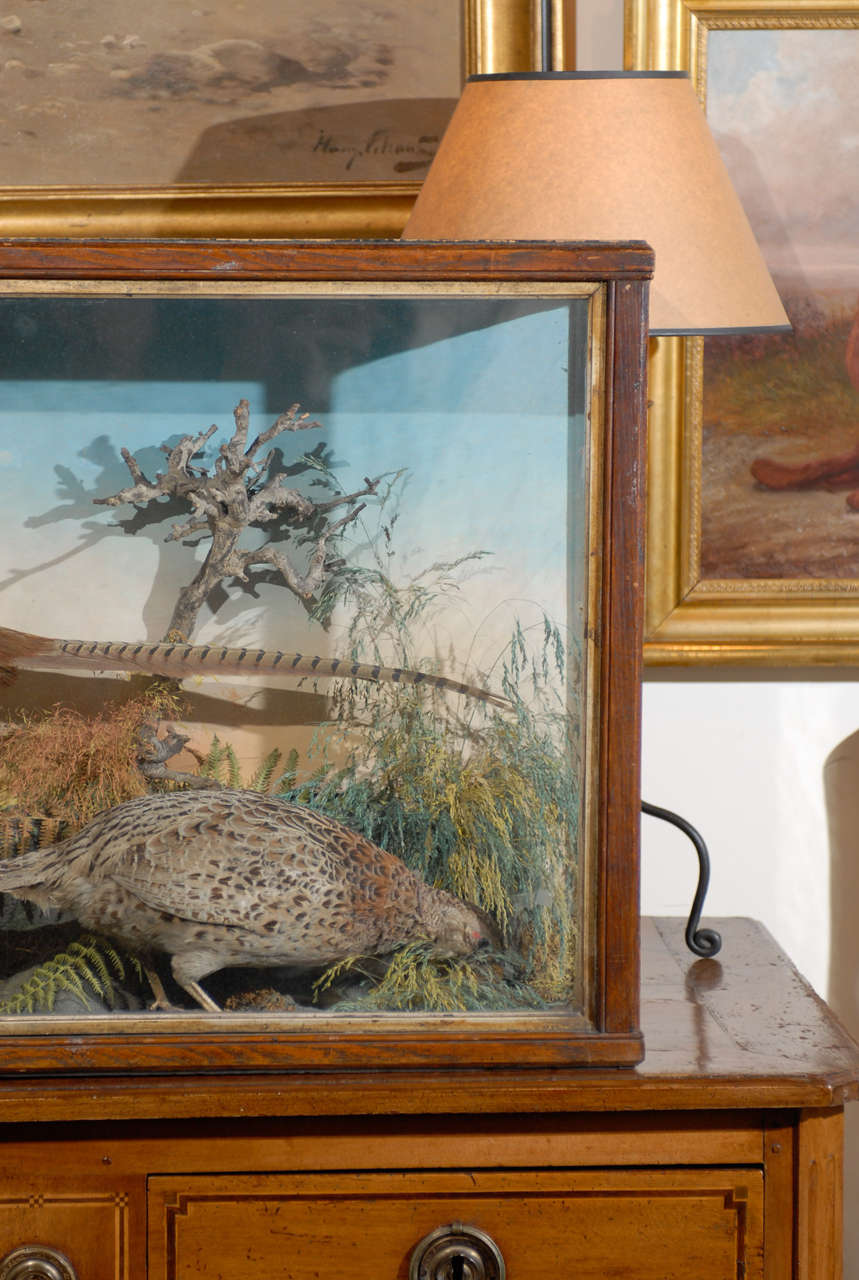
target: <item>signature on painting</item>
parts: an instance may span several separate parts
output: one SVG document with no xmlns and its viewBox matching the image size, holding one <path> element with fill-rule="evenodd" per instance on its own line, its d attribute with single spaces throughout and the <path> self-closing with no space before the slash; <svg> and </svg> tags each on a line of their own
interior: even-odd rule
<svg viewBox="0 0 859 1280">
<path fill-rule="evenodd" d="M 320 130 L 318 137 L 311 149 L 313 153 L 334 156 L 339 155 L 343 157 L 343 168 L 349 173 L 358 160 L 365 157 L 393 157 L 393 172 L 404 173 L 427 168 L 432 160 L 439 142 L 439 134 L 421 136 L 414 141 L 396 141 L 388 129 L 376 129 L 361 143 L 356 144 L 324 130 Z"/>
</svg>

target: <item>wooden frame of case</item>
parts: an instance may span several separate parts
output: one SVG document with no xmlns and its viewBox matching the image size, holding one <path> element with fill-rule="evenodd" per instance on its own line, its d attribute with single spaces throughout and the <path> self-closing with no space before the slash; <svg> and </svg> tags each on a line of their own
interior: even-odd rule
<svg viewBox="0 0 859 1280">
<path fill-rule="evenodd" d="M 647 282 L 652 270 L 652 254 L 645 245 L 485 244 L 151 241 L 0 241 L 0 293 L 23 297 L 44 292 L 97 292 L 133 296 L 157 285 L 167 290 L 257 290 L 287 281 L 319 290 L 390 287 L 417 294 L 429 284 L 491 295 L 526 281 L 534 293 L 558 291 L 590 299 L 587 333 L 590 435 L 599 442 L 591 465 L 601 481 L 587 545 L 594 615 L 588 614 L 592 723 L 586 791 L 590 843 L 586 871 L 583 1012 L 458 1015 L 319 1015 L 296 1022 L 270 1015 L 232 1015 L 225 1025 L 213 1014 L 170 1015 L 155 1028 L 151 1015 L 93 1016 L 62 1023 L 55 1018 L 4 1019 L 0 1031 L 0 1073 L 139 1073 L 325 1070 L 419 1067 L 630 1065 L 640 1059 L 638 870 L 642 561 Z"/>
<path fill-rule="evenodd" d="M 162 186 L 24 187 L 0 186 L 0 218 L 6 236 L 204 236 L 379 237 L 400 235 L 420 185 L 418 181 L 188 183 Z M 545 61 L 557 68 L 574 65 L 575 0 L 461 0 L 461 55 L 463 79 L 471 74 L 540 69 Z"/>
</svg>

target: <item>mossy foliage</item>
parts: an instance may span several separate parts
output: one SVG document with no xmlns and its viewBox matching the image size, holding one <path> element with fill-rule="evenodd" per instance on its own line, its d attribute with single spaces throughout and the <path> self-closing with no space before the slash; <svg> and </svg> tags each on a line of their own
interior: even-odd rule
<svg viewBox="0 0 859 1280">
<path fill-rule="evenodd" d="M 316 997 L 322 996 L 336 982 L 346 977 L 366 978 L 366 990 L 337 1002 L 337 1012 L 367 1012 L 375 1010 L 448 1012 L 511 1009 L 533 1006 L 541 1002 L 533 989 L 517 978 L 507 956 L 481 954 L 479 958 L 438 959 L 426 943 L 412 943 L 395 952 L 381 980 L 373 977 L 370 957 L 349 957 L 328 968 L 314 986 Z"/>
<path fill-rule="evenodd" d="M 569 998 L 575 965 L 575 847 L 579 825 L 579 749 L 577 720 L 568 712 L 566 646 L 557 628 L 546 619 L 536 644 L 517 626 L 499 665 L 502 689 L 513 705 L 509 714 L 469 702 L 466 707 L 425 687 L 368 687 L 344 681 L 334 693 L 335 717 L 318 732 L 319 767 L 304 784 L 287 771 L 280 786 L 290 798 L 321 809 L 399 857 L 424 878 L 491 913 L 520 959 L 516 978 L 488 974 L 478 961 L 440 961 L 409 947 L 395 957 L 383 982 L 365 999 L 366 1008 L 498 1008 L 522 1003 L 522 987 L 529 987 L 533 1003 Z M 448 605 L 458 590 L 457 570 L 483 554 L 437 565 L 399 588 L 379 563 L 366 570 L 350 567 L 333 580 L 320 606 L 323 617 L 334 612 L 337 581 L 351 615 L 349 633 L 357 653 L 372 643 L 374 655 L 389 665 L 429 664 L 412 653 L 413 635 L 430 611 Z"/>
<path fill-rule="evenodd" d="M 41 714 L 22 716 L 12 724 L 0 743 L 0 795 L 3 807 L 19 813 L 64 819 L 66 836 L 87 823 L 99 812 L 146 793 L 151 790 L 139 769 L 137 735 L 142 722 L 178 715 L 178 697 L 169 685 L 154 681 L 145 692 L 120 702 L 106 704 L 100 712 L 88 715 L 59 705 Z"/>
</svg>

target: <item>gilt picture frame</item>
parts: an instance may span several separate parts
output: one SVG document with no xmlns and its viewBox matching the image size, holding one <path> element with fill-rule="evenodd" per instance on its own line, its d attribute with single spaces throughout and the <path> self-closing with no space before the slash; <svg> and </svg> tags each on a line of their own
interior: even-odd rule
<svg viewBox="0 0 859 1280">
<path fill-rule="evenodd" d="M 301 0 L 247 6 L 234 0 L 218 0 L 203 11 L 187 3 L 138 7 L 91 0 L 82 7 L 62 2 L 49 17 L 36 9 L 0 23 L 0 43 L 5 69 L 0 105 L 7 139 L 0 168 L 0 225 L 5 235 L 385 237 L 398 235 L 467 74 L 540 68 L 546 61 L 562 65 L 573 57 L 574 8 L 564 0 L 416 0 L 396 13 L 337 0 L 309 6 Z"/>
<path fill-rule="evenodd" d="M 97 909 L 96 931 L 144 955 L 136 977 L 126 962 L 118 985 L 144 985 L 137 1004 L 112 1004 L 111 950 L 87 967 L 83 1006 L 50 1012 L 13 989 L 0 996 L 0 1073 L 345 1070 L 424 1067 L 630 1065 L 640 1060 L 638 875 L 645 324 L 653 256 L 647 245 L 59 239 L 0 242 L 0 463 L 9 480 L 0 575 L 4 626 L 0 629 L 1 785 L 17 802 L 0 824 L 0 954 L 20 976 L 23 944 L 63 938 L 65 965 L 102 947 L 91 938 L 69 946 L 68 921 L 21 914 L 26 900 L 85 922 L 92 901 L 40 889 L 78 846 L 91 853 L 92 828 L 135 805 L 133 824 L 103 832 L 122 902 L 148 856 L 143 825 L 165 808 L 219 806 L 215 823 L 194 819 L 167 879 L 189 891 L 181 906 L 148 878 L 149 924 L 176 926 L 205 961 L 195 976 L 171 963 L 182 947 L 127 934 L 123 904 Z M 257 930 L 270 958 L 211 952 L 260 917 L 256 901 L 228 904 L 231 859 L 243 884 L 260 860 L 241 840 L 214 852 L 232 830 L 222 804 L 279 824 L 284 803 L 303 831 L 337 839 L 293 884 L 277 890 L 276 918 Z M 99 800 L 94 818 L 68 805 L 94 801 L 92 773 L 57 787 L 53 753 L 26 737 L 38 725 L 65 743 L 71 714 L 86 724 L 87 762 L 97 754 L 90 729 L 134 702 L 143 687 L 157 700 L 121 751 L 134 758 L 131 800 Z M 390 956 L 431 966 L 432 983 L 376 998 Z M 394 845 L 375 826 L 375 763 L 423 779 L 419 791 L 380 792 L 378 811 Z M 337 941 L 322 936 L 327 898 L 313 883 L 332 872 Z M 200 934 L 200 874 L 211 880 L 214 934 Z M 305 939 L 270 951 L 287 917 Z M 467 936 L 437 933 L 451 912 L 468 922 Z M 50 796 L 24 790 L 45 760 Z M 245 996 L 210 984 L 238 972 Z M 366 894 L 359 863 L 375 860 Z M 500 809 L 481 809 L 500 786 Z"/>
<path fill-rule="evenodd" d="M 746 341 L 728 338 L 651 340 L 648 472 L 648 550 L 645 657 L 648 664 L 840 665 L 859 661 L 859 544 L 852 511 L 850 462 L 859 428 L 859 369 L 849 370 L 857 349 L 859 286 L 859 168 L 850 157 L 850 103 L 855 101 L 855 65 L 859 50 L 859 3 L 803 0 L 790 4 L 731 0 L 626 0 L 625 64 L 629 69 L 688 70 L 795 328 L 791 336 Z M 822 150 L 813 139 L 826 135 Z"/>
</svg>

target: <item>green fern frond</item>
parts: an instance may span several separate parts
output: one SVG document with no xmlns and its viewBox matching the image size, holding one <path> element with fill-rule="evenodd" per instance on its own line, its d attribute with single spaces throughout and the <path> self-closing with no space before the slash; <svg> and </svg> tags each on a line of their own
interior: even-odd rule
<svg viewBox="0 0 859 1280">
<path fill-rule="evenodd" d="M 224 749 L 217 735 L 213 735 L 209 750 L 205 758 L 200 765 L 199 771 L 201 775 L 219 782 L 223 782 L 224 754 Z"/>
<path fill-rule="evenodd" d="M 275 789 L 279 792 L 284 792 L 295 787 L 298 779 L 300 760 L 300 755 L 296 747 L 289 749 L 286 759 L 285 766 L 275 785 Z"/>
<path fill-rule="evenodd" d="M 126 971 L 121 957 L 111 944 L 90 934 L 85 934 L 66 949 L 37 967 L 17 994 L 0 1003 L 0 1014 L 22 1014 L 53 1010 L 58 994 L 62 991 L 70 991 L 89 1009 L 92 996 L 104 1001 L 112 1008 L 116 1003 L 115 980 L 123 981 Z M 139 971 L 139 963 L 135 961 L 135 967 Z"/>
<path fill-rule="evenodd" d="M 232 788 L 239 788 L 242 784 L 241 771 L 237 755 L 231 744 L 228 744 L 226 748 L 226 755 L 228 767 L 228 785 Z"/>
<path fill-rule="evenodd" d="M 275 772 L 281 760 L 282 756 L 281 750 L 275 747 L 269 753 L 251 776 L 247 784 L 248 789 L 264 792 L 269 791 Z"/>
<path fill-rule="evenodd" d="M 279 748 L 274 747 L 246 781 L 242 778 L 241 766 L 235 748 L 229 743 L 222 743 L 218 736 L 214 734 L 208 752 L 200 765 L 199 771 L 201 775 L 230 788 L 247 789 L 266 792 L 270 789 L 275 772 L 283 755 Z"/>
</svg>

